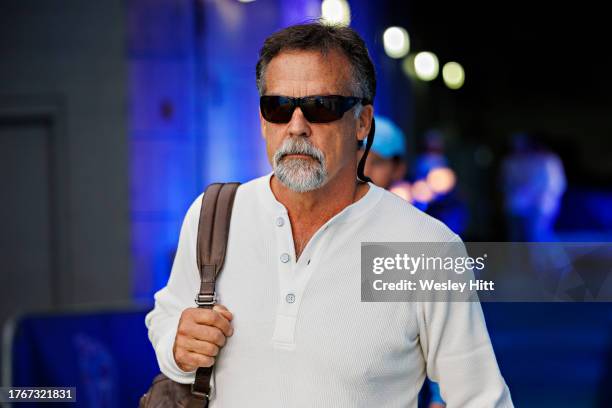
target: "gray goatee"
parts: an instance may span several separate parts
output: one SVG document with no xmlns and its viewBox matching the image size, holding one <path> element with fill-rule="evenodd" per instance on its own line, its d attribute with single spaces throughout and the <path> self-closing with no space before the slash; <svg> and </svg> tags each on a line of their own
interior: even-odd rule
<svg viewBox="0 0 612 408">
<path fill-rule="evenodd" d="M 293 191 L 298 192 L 305 192 L 314 190 L 323 186 L 327 181 L 328 176 L 325 164 L 325 159 L 323 153 L 318 149 L 308 142 L 306 138 L 300 137 L 292 137 L 285 140 L 281 146 L 274 155 L 273 160 L 274 175 L 286 186 Z M 288 154 L 303 154 L 311 157 L 311 159 L 307 158 L 287 157 Z"/>
</svg>

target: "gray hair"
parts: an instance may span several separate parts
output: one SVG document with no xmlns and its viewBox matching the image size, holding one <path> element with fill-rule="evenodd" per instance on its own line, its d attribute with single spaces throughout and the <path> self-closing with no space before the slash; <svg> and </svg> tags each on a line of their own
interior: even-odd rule
<svg viewBox="0 0 612 408">
<path fill-rule="evenodd" d="M 352 80 L 350 86 L 354 96 L 364 98 L 373 103 L 376 90 L 376 76 L 373 64 L 364 41 L 355 30 L 349 27 L 324 23 L 320 20 L 315 20 L 314 22 L 290 26 L 269 36 L 265 41 L 259 53 L 259 59 L 256 66 L 256 83 L 260 96 L 265 94 L 265 73 L 268 63 L 282 51 L 291 50 L 319 50 L 324 56 L 331 50 L 338 50 L 348 59 L 352 69 Z M 354 110 L 355 118 L 361 113 L 362 105 L 358 104 Z"/>
</svg>

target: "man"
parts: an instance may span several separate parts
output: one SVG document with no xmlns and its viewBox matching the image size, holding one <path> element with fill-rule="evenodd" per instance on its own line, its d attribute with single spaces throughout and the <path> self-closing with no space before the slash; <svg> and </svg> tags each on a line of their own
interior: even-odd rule
<svg viewBox="0 0 612 408">
<path fill-rule="evenodd" d="M 501 187 L 504 194 L 504 208 L 508 230 L 508 237 L 509 241 L 548 242 L 555 241 L 554 222 L 560 210 L 561 200 L 567 185 L 563 163 L 558 155 L 526 133 L 520 133 L 512 134 L 512 152 L 503 159 L 501 167 Z"/>
<path fill-rule="evenodd" d="M 313 23 L 289 27 L 269 37 L 264 43 L 257 66 L 261 126 L 273 172 L 239 186 L 235 199 L 224 268 L 217 281 L 218 305 L 212 310 L 195 309 L 192 300 L 199 287 L 199 274 L 196 265 L 196 236 L 201 195 L 189 208 L 181 230 L 177 253 L 167 286 L 155 294 L 155 307 L 145 319 L 161 370 L 170 378 L 181 383 L 193 383 L 196 367 L 214 365 L 210 407 L 415 407 L 419 390 L 426 374 L 440 383 L 443 397 L 454 407 L 512 407 L 507 387 L 500 375 L 478 303 L 407 302 L 403 303 L 369 303 L 360 301 L 360 241 L 429 241 L 456 242 L 460 239 L 440 223 L 373 183 L 357 181 L 356 145 L 368 135 L 372 121 L 375 90 L 374 69 L 363 40 L 352 29 Z"/>
<path fill-rule="evenodd" d="M 373 183 L 383 188 L 388 189 L 396 182 L 402 180 L 407 171 L 407 167 L 405 159 L 406 147 L 404 134 L 400 128 L 388 118 L 376 115 L 376 132 L 365 166 L 365 172 Z M 358 149 L 358 161 L 362 158 L 364 153 L 364 149 Z"/>
</svg>

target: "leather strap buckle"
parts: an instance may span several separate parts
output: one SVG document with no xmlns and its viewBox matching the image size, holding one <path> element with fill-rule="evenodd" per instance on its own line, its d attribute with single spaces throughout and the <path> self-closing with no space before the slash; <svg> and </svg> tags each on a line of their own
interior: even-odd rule
<svg viewBox="0 0 612 408">
<path fill-rule="evenodd" d="M 209 394 L 206 394 L 206 393 L 194 390 L 194 383 L 192 383 L 191 386 L 191 391 L 192 395 L 194 395 L 203 399 L 209 399 Z"/>
<path fill-rule="evenodd" d="M 217 299 L 216 292 L 213 292 L 213 294 L 198 294 L 194 300 L 195 300 L 196 305 L 201 306 L 208 306 L 216 304 Z"/>
</svg>

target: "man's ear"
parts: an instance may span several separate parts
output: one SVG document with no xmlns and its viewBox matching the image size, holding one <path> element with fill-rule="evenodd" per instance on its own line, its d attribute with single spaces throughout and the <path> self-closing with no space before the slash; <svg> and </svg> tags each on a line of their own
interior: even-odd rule
<svg viewBox="0 0 612 408">
<path fill-rule="evenodd" d="M 357 139 L 362 141 L 366 138 L 369 133 L 371 127 L 372 119 L 374 115 L 373 105 L 369 104 L 362 107 L 358 120 L 357 135 Z"/>
<path fill-rule="evenodd" d="M 261 109 L 259 109 L 258 112 L 259 112 L 260 126 L 260 131 L 262 139 L 266 139 L 264 130 L 267 123 L 263 117 L 261 113 Z"/>
</svg>

